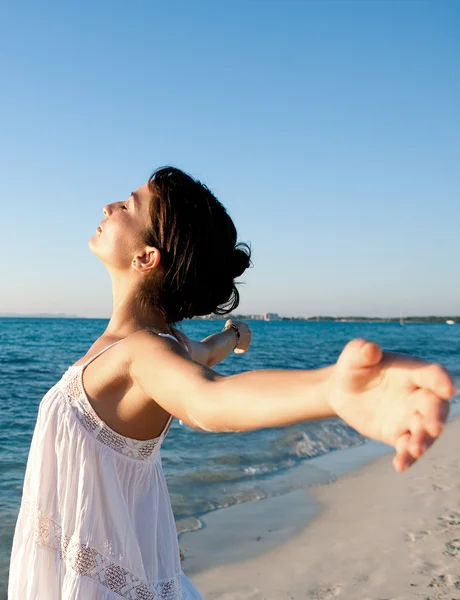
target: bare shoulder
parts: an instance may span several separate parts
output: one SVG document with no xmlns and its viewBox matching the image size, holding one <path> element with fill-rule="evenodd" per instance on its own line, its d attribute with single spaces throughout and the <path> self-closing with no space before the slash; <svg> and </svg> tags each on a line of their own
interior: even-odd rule
<svg viewBox="0 0 460 600">
<path fill-rule="evenodd" d="M 169 337 L 164 337 L 147 330 L 139 330 L 129 336 L 126 350 L 127 350 L 129 360 L 132 362 L 147 358 L 151 360 L 155 357 L 161 356 L 164 360 L 172 353 L 177 355 L 183 358 L 190 359 L 190 356 L 180 342 Z"/>
<path fill-rule="evenodd" d="M 203 403 L 209 395 L 209 386 L 223 377 L 210 369 L 194 361 L 179 341 L 167 337 L 163 337 L 148 331 L 141 330 L 131 335 L 126 350 L 129 356 L 129 369 L 132 382 L 141 392 L 144 397 L 152 400 L 166 411 L 193 427 L 196 426 L 190 411 L 194 412 L 197 406 Z"/>
</svg>

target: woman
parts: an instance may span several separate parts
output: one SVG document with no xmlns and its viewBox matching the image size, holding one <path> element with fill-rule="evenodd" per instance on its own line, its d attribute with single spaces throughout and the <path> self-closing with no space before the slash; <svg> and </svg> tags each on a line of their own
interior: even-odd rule
<svg viewBox="0 0 460 600">
<path fill-rule="evenodd" d="M 204 185 L 170 166 L 155 172 L 147 183 L 132 193 L 129 199 L 104 206 L 105 217 L 88 247 L 109 270 L 113 287 L 113 313 L 105 332 L 45 395 L 40 404 L 25 475 L 23 495 L 12 548 L 9 585 L 9 600 L 33 600 L 200 599 L 200 594 L 182 572 L 175 524 L 158 451 L 174 417 L 201 431 L 231 432 L 286 425 L 307 420 L 338 416 L 365 435 L 395 446 L 394 467 L 400 472 L 412 464 L 440 434 L 448 412 L 448 400 L 454 393 L 452 380 L 442 367 L 428 364 L 414 358 L 382 352 L 376 344 L 355 339 L 346 346 L 335 365 L 312 371 L 263 370 L 222 377 L 209 368 L 233 350 L 246 351 L 251 340 L 248 327 L 229 321 L 225 330 L 199 343 L 190 341 L 173 326 L 183 319 L 211 313 L 228 313 L 238 305 L 239 297 L 234 281 L 250 264 L 249 246 L 237 244 L 236 228 L 223 207 Z"/>
</svg>

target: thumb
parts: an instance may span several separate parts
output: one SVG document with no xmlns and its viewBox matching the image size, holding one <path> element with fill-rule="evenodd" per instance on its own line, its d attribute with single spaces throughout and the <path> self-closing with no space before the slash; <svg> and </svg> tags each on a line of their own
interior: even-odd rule
<svg viewBox="0 0 460 600">
<path fill-rule="evenodd" d="M 364 339 L 357 338 L 349 342 L 342 351 L 337 363 L 341 368 L 350 369 L 357 369 L 374 367 L 381 361 L 383 352 L 379 345 Z"/>
</svg>

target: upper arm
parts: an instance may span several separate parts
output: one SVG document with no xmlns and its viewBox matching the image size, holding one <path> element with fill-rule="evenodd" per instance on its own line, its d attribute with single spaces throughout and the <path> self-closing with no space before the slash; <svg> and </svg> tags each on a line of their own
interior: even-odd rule
<svg viewBox="0 0 460 600">
<path fill-rule="evenodd" d="M 154 401 L 166 411 L 190 426 L 201 429 L 200 422 L 200 416 L 206 413 L 205 406 L 212 391 L 210 386 L 222 376 L 202 364 L 194 361 L 180 344 L 170 338 L 161 337 L 143 330 L 132 334 L 129 346 L 129 366 L 131 378 L 143 391 L 146 396 Z"/>
<path fill-rule="evenodd" d="M 179 339 L 186 345 L 191 356 L 193 360 L 205 366 L 212 366 L 213 364 L 211 354 L 211 349 L 209 345 L 205 342 L 201 342 L 189 339 L 183 332 L 177 329 L 173 329 L 175 335 Z"/>
</svg>

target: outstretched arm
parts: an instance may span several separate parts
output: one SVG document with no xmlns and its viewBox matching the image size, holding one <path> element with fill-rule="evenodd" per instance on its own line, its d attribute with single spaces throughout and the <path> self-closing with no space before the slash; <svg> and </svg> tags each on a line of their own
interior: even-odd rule
<svg viewBox="0 0 460 600">
<path fill-rule="evenodd" d="M 144 393 L 168 412 L 192 427 L 212 432 L 235 431 L 246 431 L 269 427 L 283 426 L 310 419 L 330 417 L 336 415 L 328 403 L 328 387 L 333 366 L 311 371 L 291 370 L 263 370 L 251 371 L 225 377 L 215 371 L 192 360 L 180 345 L 169 338 L 155 336 L 146 331 L 140 331 L 130 336 L 130 371 L 133 382 L 141 388 Z"/>
<path fill-rule="evenodd" d="M 308 420 L 339 416 L 362 434 L 396 447 L 395 469 L 404 470 L 422 454 L 440 434 L 448 414 L 448 400 L 455 392 L 452 380 L 442 366 L 429 364 L 413 357 L 382 352 L 378 345 L 361 340 L 354 340 L 346 346 L 335 365 L 311 371 L 287 370 L 263 370 L 246 372 L 226 377 L 194 362 L 176 342 L 140 331 L 130 336 L 130 371 L 132 379 L 154 403 L 192 427 L 206 431 L 221 432 L 243 431 L 287 425 Z"/>
<path fill-rule="evenodd" d="M 235 330 L 230 328 L 210 335 L 200 341 L 191 340 L 180 330 L 174 329 L 174 334 L 185 343 L 193 360 L 204 366 L 211 367 L 221 362 L 235 349 L 235 345 L 237 341 Z M 246 352 L 249 347 L 251 340 L 251 332 L 248 326 L 244 323 L 232 320 L 227 320 L 225 325 L 234 324 L 238 327 L 240 334 L 240 338 L 236 352 L 241 353 Z"/>
</svg>

